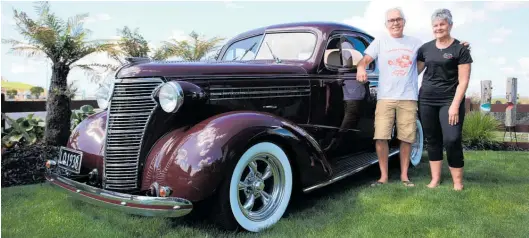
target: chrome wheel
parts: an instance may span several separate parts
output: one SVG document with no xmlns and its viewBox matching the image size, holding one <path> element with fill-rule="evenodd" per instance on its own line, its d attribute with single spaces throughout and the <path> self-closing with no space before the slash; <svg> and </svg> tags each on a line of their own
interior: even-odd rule
<svg viewBox="0 0 529 238">
<path fill-rule="evenodd" d="M 264 142 L 255 145 L 246 151 L 238 162 L 235 168 L 231 179 L 230 188 L 230 203 L 233 214 L 237 222 L 246 230 L 256 232 L 266 228 L 276 223 L 283 215 L 289 202 L 292 190 L 292 171 L 287 157 L 284 151 L 278 146 L 272 143 Z"/>
<path fill-rule="evenodd" d="M 239 197 L 239 205 L 245 216 L 251 220 L 260 221 L 264 220 L 274 212 L 281 201 L 281 196 L 284 192 L 284 189 L 282 185 L 284 182 L 284 171 L 277 158 L 271 154 L 267 153 L 261 153 L 263 154 L 258 154 L 251 158 L 245 169 L 246 176 L 243 175 L 244 179 L 239 182 L 239 188 L 240 192 Z"/>
<path fill-rule="evenodd" d="M 416 139 L 415 143 L 412 144 L 412 147 L 410 157 L 410 162 L 413 166 L 417 166 L 420 162 L 422 158 L 424 141 L 424 138 L 421 121 L 417 120 L 416 125 Z"/>
</svg>

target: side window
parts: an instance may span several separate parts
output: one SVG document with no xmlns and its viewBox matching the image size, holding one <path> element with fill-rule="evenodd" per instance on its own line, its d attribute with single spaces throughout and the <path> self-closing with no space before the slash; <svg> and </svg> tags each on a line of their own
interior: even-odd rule
<svg viewBox="0 0 529 238">
<path fill-rule="evenodd" d="M 363 57 L 365 55 L 365 51 L 368 45 L 368 44 L 365 40 L 361 38 L 356 36 L 346 35 L 345 37 L 352 45 L 353 43 L 353 49 L 361 53 Z M 376 68 L 375 67 L 374 62 L 369 65 L 368 70 L 372 70 Z"/>
<path fill-rule="evenodd" d="M 229 46 L 229 47 L 225 52 L 221 60 L 228 60 L 226 61 L 237 60 L 247 60 L 254 59 L 259 46 L 259 42 L 262 40 L 262 35 L 259 35 L 236 42 Z"/>
</svg>

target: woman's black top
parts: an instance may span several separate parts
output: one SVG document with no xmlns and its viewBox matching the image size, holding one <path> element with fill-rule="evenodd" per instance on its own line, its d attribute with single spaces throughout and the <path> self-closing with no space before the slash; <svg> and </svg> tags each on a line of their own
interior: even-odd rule
<svg viewBox="0 0 529 238">
<path fill-rule="evenodd" d="M 453 43 L 448 47 L 444 49 L 437 48 L 435 39 L 422 45 L 419 49 L 417 55 L 417 61 L 421 61 L 425 63 L 426 69 L 423 76 L 422 85 L 419 92 L 419 101 L 421 104 L 438 105 L 450 105 L 455 95 L 457 87 L 459 83 L 458 78 L 458 65 L 463 64 L 472 63 L 473 61 L 469 49 L 465 46 L 461 44 L 459 40 L 454 39 Z"/>
</svg>

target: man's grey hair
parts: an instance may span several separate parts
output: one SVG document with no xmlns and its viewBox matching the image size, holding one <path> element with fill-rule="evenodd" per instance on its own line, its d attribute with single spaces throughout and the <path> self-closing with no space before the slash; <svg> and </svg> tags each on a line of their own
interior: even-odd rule
<svg viewBox="0 0 529 238">
<path fill-rule="evenodd" d="M 397 7 L 392 7 L 394 8 L 391 8 L 387 10 L 386 9 L 385 16 L 385 24 L 387 24 L 388 18 L 388 13 L 392 11 L 398 11 L 403 19 L 405 23 L 406 19 L 406 18 L 404 14 L 404 13 L 401 8 Z"/>
<path fill-rule="evenodd" d="M 445 20 L 447 21 L 449 25 L 453 25 L 453 21 L 451 12 L 447 9 L 439 9 L 435 10 L 431 17 L 432 22 L 436 20 Z"/>
</svg>

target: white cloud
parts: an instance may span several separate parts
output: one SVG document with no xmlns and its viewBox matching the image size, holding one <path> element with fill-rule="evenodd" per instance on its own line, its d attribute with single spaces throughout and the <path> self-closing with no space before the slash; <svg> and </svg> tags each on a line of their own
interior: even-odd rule
<svg viewBox="0 0 529 238">
<path fill-rule="evenodd" d="M 238 4 L 234 3 L 230 0 L 227 0 L 223 1 L 226 8 L 236 9 L 240 9 L 244 8 L 244 7 Z"/>
<path fill-rule="evenodd" d="M 454 20 L 454 28 L 473 22 L 485 20 L 486 13 L 482 10 L 473 10 L 464 3 L 456 2 L 444 2 L 440 3 L 420 1 L 399 0 L 393 1 L 388 5 L 388 1 L 380 0 L 373 0 L 367 6 L 363 16 L 356 16 L 343 20 L 344 23 L 358 27 L 369 32 L 375 36 L 382 34 L 386 34 L 387 31 L 384 24 L 386 10 L 392 7 L 400 7 L 403 11 L 406 19 L 405 34 L 412 35 L 419 38 L 424 41 L 432 40 L 432 31 L 430 21 L 431 15 L 436 9 L 443 8 L 451 9 Z"/>
<path fill-rule="evenodd" d="M 111 19 L 110 15 L 105 13 L 101 13 L 94 16 L 90 16 L 86 17 L 83 21 L 85 23 L 91 23 L 99 21 L 106 21 Z"/>
<path fill-rule="evenodd" d="M 506 58 L 504 57 L 499 57 L 495 58 L 490 58 L 490 61 L 497 65 L 502 65 L 506 64 Z"/>
<path fill-rule="evenodd" d="M 190 38 L 189 33 L 185 33 L 184 31 L 178 30 L 174 30 L 173 29 L 172 34 L 168 39 L 169 40 L 183 41 L 184 40 L 191 40 L 191 36 Z"/>
<path fill-rule="evenodd" d="M 16 74 L 23 73 L 27 73 L 34 72 L 36 71 L 34 67 L 30 64 L 12 63 L 11 65 L 11 69 L 12 73 Z"/>
<path fill-rule="evenodd" d="M 502 27 L 497 29 L 492 33 L 492 37 L 489 40 L 489 42 L 494 43 L 502 43 L 511 33 L 512 35 L 512 30 L 504 27 Z"/>
<path fill-rule="evenodd" d="M 513 9 L 523 7 L 528 7 L 529 5 L 527 2 L 522 2 L 502 1 L 487 1 L 489 2 L 485 2 L 484 5 L 485 9 L 491 11 L 500 11 Z"/>
<path fill-rule="evenodd" d="M 519 59 L 518 62 L 520 65 L 521 69 L 525 71 L 529 71 L 529 57 L 523 57 Z"/>
<path fill-rule="evenodd" d="M 519 59 L 518 62 L 520 66 L 521 72 L 525 77 L 528 81 L 529 79 L 529 57 L 523 57 Z"/>
<path fill-rule="evenodd" d="M 514 68 L 515 67 L 501 67 L 500 70 L 505 74 L 514 74 L 516 72 Z"/>
</svg>

